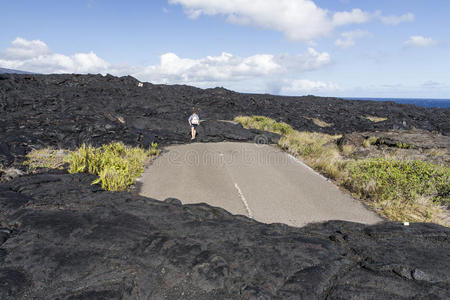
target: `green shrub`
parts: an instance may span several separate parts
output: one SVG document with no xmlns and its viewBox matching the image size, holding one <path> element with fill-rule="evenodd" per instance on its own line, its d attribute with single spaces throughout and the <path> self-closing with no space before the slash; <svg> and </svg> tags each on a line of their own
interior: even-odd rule
<svg viewBox="0 0 450 300">
<path fill-rule="evenodd" d="M 417 221 L 430 220 L 432 216 L 431 213 L 432 204 L 450 205 L 450 168 L 446 167 L 442 167 L 434 164 L 418 160 L 404 161 L 381 158 L 370 159 L 354 161 L 348 165 L 348 176 L 343 184 L 352 191 L 356 193 L 362 198 L 371 200 L 375 207 L 383 208 L 382 212 L 391 219 L 403 221 Z M 420 206 L 427 207 L 422 213 L 422 218 L 410 218 L 414 215 L 413 210 L 418 210 Z M 428 201 L 432 203 L 423 203 Z"/>
<path fill-rule="evenodd" d="M 133 184 L 135 179 L 141 175 L 144 169 L 144 164 L 153 156 L 159 155 L 160 150 L 157 149 L 157 144 L 153 143 L 150 149 L 146 150 L 138 147 L 129 147 L 120 142 L 113 143 L 97 148 L 90 146 L 83 145 L 75 151 L 70 152 L 66 160 L 70 164 L 69 173 L 76 173 L 84 172 L 100 176 L 92 184 L 100 183 L 105 190 L 118 191 L 126 190 L 129 186 Z"/>
<path fill-rule="evenodd" d="M 405 201 L 413 201 L 420 195 L 438 196 L 443 189 L 450 184 L 450 169 L 441 167 L 430 163 L 417 160 L 407 161 L 390 160 L 382 158 L 355 161 L 349 165 L 349 174 L 355 187 L 360 191 L 362 196 L 374 199 L 380 198 L 385 199 L 401 199 Z M 376 181 L 376 192 L 370 192 L 360 188 L 367 185 L 371 181 Z"/>
</svg>

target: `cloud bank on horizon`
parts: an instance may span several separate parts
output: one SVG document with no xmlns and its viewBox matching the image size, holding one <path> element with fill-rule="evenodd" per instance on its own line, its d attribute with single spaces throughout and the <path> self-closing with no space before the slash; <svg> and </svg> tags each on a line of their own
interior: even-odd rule
<svg viewBox="0 0 450 300">
<path fill-rule="evenodd" d="M 355 71 L 358 66 L 350 64 L 363 56 L 365 60 L 389 61 L 391 55 L 384 50 L 375 52 L 369 47 L 358 54 L 346 57 L 346 53 L 364 47 L 364 43 L 383 35 L 383 31 L 400 31 L 417 20 L 416 14 L 410 11 L 400 11 L 386 14 L 372 5 L 365 8 L 354 8 L 351 1 L 341 1 L 345 6 L 334 5 L 334 9 L 320 7 L 317 3 L 324 4 L 325 0 L 321 1 L 303 0 L 256 0 L 252 1 L 232 0 L 169 0 L 161 8 L 160 14 L 170 15 L 172 9 L 181 9 L 191 23 L 203 18 L 217 18 L 232 26 L 280 33 L 286 40 L 285 45 L 292 45 L 294 55 L 284 51 L 274 52 L 271 48 L 246 55 L 239 55 L 239 50 L 216 52 L 200 57 L 191 57 L 172 51 L 168 51 L 158 54 L 159 62 L 145 65 L 141 64 L 116 63 L 98 55 L 97 51 L 79 52 L 75 49 L 71 54 L 54 52 L 46 42 L 38 37 L 31 39 L 16 36 L 7 48 L 0 52 L 0 67 L 43 73 L 108 73 L 119 76 L 131 75 L 142 81 L 149 81 L 154 83 L 187 84 L 202 87 L 222 86 L 240 91 L 251 92 L 267 92 L 294 95 L 311 93 L 326 95 L 351 95 L 358 92 L 368 96 L 375 91 L 380 95 L 389 90 L 403 92 L 414 89 L 450 91 L 449 83 L 434 77 L 418 79 L 414 82 L 385 84 L 368 82 L 364 85 L 349 87 L 350 72 L 355 72 L 355 80 L 361 80 Z M 403 38 L 389 41 L 389 47 L 397 47 L 403 56 L 417 55 L 414 49 L 437 48 L 443 44 L 439 39 L 410 30 Z M 89 2 L 90 10 L 95 2 Z M 299 45 L 303 45 L 307 47 L 299 50 Z M 426 85 L 433 81 L 435 85 Z"/>
<path fill-rule="evenodd" d="M 199 59 L 182 58 L 173 53 L 166 53 L 160 56 L 160 64 L 142 67 L 113 65 L 98 57 L 94 52 L 84 53 L 76 53 L 69 56 L 52 52 L 45 42 L 38 40 L 27 40 L 18 36 L 6 50 L 4 56 L 0 58 L 0 66 L 10 69 L 26 70 L 41 73 L 96 73 L 122 75 L 131 75 L 154 83 L 189 84 L 207 87 L 225 82 L 230 82 L 246 80 L 250 80 L 256 77 L 262 78 L 277 75 L 282 76 L 293 71 L 309 71 L 321 68 L 331 62 L 330 54 L 324 52 L 320 53 L 312 48 L 308 48 L 307 52 L 293 56 L 287 55 L 258 54 L 247 57 L 240 57 L 224 52 L 219 56 L 209 56 Z M 317 90 L 317 87 L 323 86 L 319 81 L 312 85 L 303 84 L 304 90 L 309 91 Z M 289 81 L 284 81 L 288 84 L 292 87 Z"/>
<path fill-rule="evenodd" d="M 111 65 L 97 56 L 94 52 L 84 53 L 76 53 L 70 56 L 65 55 L 52 52 L 45 42 L 38 40 L 28 40 L 18 37 L 11 43 L 11 47 L 6 49 L 3 57 L 0 57 L 0 65 L 10 69 L 20 69 L 41 73 L 85 73 L 94 72 L 101 73 L 107 71 Z"/>
</svg>

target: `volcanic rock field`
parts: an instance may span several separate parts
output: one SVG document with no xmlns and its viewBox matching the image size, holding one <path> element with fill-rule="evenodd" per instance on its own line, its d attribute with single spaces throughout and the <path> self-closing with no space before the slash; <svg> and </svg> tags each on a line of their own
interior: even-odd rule
<svg viewBox="0 0 450 300">
<path fill-rule="evenodd" d="M 194 106 L 203 121 L 199 129 L 199 142 L 235 141 L 276 143 L 278 135 L 245 128 L 230 121 L 238 115 L 263 115 L 291 124 L 295 129 L 338 134 L 354 134 L 372 132 L 408 131 L 408 140 L 417 141 L 411 132 L 434 134 L 444 148 L 450 132 L 450 109 L 429 109 L 389 102 L 351 101 L 334 98 L 306 97 L 284 97 L 265 94 L 243 94 L 219 88 L 205 90 L 188 86 L 143 84 L 141 88 L 135 78 L 94 75 L 34 75 L 0 74 L 0 299 L 405 299 L 450 299 L 450 229 L 432 223 L 414 223 L 407 226 L 392 221 L 371 226 L 341 221 L 333 221 L 296 228 L 281 224 L 262 224 L 243 216 L 232 215 L 223 209 L 203 204 L 182 205 L 178 199 L 157 200 L 143 197 L 131 192 L 108 192 L 91 183 L 96 177 L 86 174 L 70 174 L 64 170 L 40 170 L 30 174 L 22 164 L 28 151 L 45 147 L 72 149 L 84 143 L 99 145 L 115 141 L 146 147 L 153 142 L 163 145 L 189 143 L 190 139 L 187 119 Z M 370 121 L 367 116 L 388 118 L 379 122 Z"/>
</svg>

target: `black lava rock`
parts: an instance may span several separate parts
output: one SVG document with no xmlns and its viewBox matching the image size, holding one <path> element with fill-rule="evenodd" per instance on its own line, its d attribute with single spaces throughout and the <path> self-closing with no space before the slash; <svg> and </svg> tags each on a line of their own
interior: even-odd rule
<svg viewBox="0 0 450 300">
<path fill-rule="evenodd" d="M 0 299 L 355 299 L 389 299 L 404 298 L 427 299 L 450 299 L 450 229 L 434 224 L 417 224 L 385 223 L 372 226 L 340 221 L 333 221 L 296 228 L 281 224 L 262 224 L 243 216 L 232 215 L 223 209 L 203 204 L 182 205 L 178 199 L 155 200 L 124 192 L 106 192 L 97 185 L 90 185 L 96 176 L 53 170 L 14 178 L 0 185 Z M 0 169 L 13 166 L 20 169 L 25 154 L 33 148 L 50 147 L 72 148 L 83 143 L 99 145 L 113 141 L 121 141 L 133 145 L 147 145 L 153 141 L 163 144 L 190 142 L 187 120 L 193 105 L 204 120 L 199 127 L 199 141 L 250 141 L 260 143 L 277 142 L 278 135 L 246 129 L 229 121 L 238 115 L 265 115 L 290 124 L 296 129 L 334 133 L 366 132 L 381 129 L 386 130 L 398 125 L 436 131 L 449 135 L 449 109 L 427 109 L 408 105 L 312 97 L 279 97 L 268 95 L 239 94 L 220 88 L 203 90 L 186 86 L 145 85 L 139 88 L 135 78 L 94 75 L 7 75 L 0 76 Z M 388 117 L 386 121 L 374 123 L 361 116 Z M 329 127 L 321 127 L 312 122 L 313 117 L 334 125 Z"/>
<path fill-rule="evenodd" d="M 356 101 L 309 96 L 299 97 L 285 97 L 262 94 L 241 94 L 221 88 L 203 89 L 181 85 L 155 85 L 148 83 L 138 88 L 138 81 L 130 76 L 122 77 L 95 75 L 40 75 L 0 74 L 0 163 L 5 168 L 12 166 L 19 168 L 27 152 L 34 148 L 46 147 L 73 148 L 84 143 L 99 145 L 119 140 L 131 145 L 149 146 L 153 142 L 166 144 L 190 142 L 188 118 L 194 106 L 203 121 L 198 129 L 198 141 L 202 142 L 263 140 L 259 137 L 261 132 L 246 129 L 229 121 L 239 115 L 264 115 L 290 124 L 296 129 L 337 134 L 389 130 L 395 128 L 414 128 L 439 132 L 445 135 L 450 134 L 450 109 L 430 109 L 390 102 Z M 367 120 L 366 116 L 383 117 L 388 119 L 378 123 Z M 334 125 L 322 128 L 315 123 L 314 118 Z M 279 136 L 265 133 L 265 138 L 270 142 L 276 142 Z"/>
</svg>

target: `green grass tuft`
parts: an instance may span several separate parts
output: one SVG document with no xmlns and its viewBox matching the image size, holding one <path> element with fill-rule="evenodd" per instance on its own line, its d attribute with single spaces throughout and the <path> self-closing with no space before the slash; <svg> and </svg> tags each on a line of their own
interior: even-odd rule
<svg viewBox="0 0 450 300">
<path fill-rule="evenodd" d="M 50 148 L 46 148 L 42 149 L 34 149 L 26 155 L 27 160 L 22 163 L 27 166 L 32 170 L 35 170 L 39 168 L 47 168 L 51 169 L 62 168 L 64 164 L 64 161 L 67 156 L 67 151 L 63 150 L 57 150 Z"/>
<path fill-rule="evenodd" d="M 244 127 L 257 129 L 265 131 L 273 132 L 277 133 L 281 135 L 286 135 L 294 132 L 291 126 L 283 122 L 277 122 L 270 118 L 263 116 L 254 116 L 250 117 L 246 116 L 239 116 L 235 118 L 235 122 L 241 123 Z"/>
<path fill-rule="evenodd" d="M 160 150 L 157 149 L 157 144 L 153 143 L 150 149 L 146 150 L 138 147 L 130 147 L 126 146 L 122 143 L 113 143 L 97 148 L 83 144 L 80 148 L 75 151 L 70 152 L 66 160 L 70 164 L 69 173 L 79 173 L 84 172 L 98 175 L 100 177 L 92 184 L 100 183 L 105 190 L 116 191 L 123 191 L 133 184 L 135 179 L 140 176 L 144 170 L 144 164 L 152 157 L 159 155 Z"/>
<path fill-rule="evenodd" d="M 373 136 L 368 138 L 363 141 L 363 145 L 366 149 L 367 148 L 371 145 L 374 145 L 378 140 L 378 138 Z"/>
</svg>

